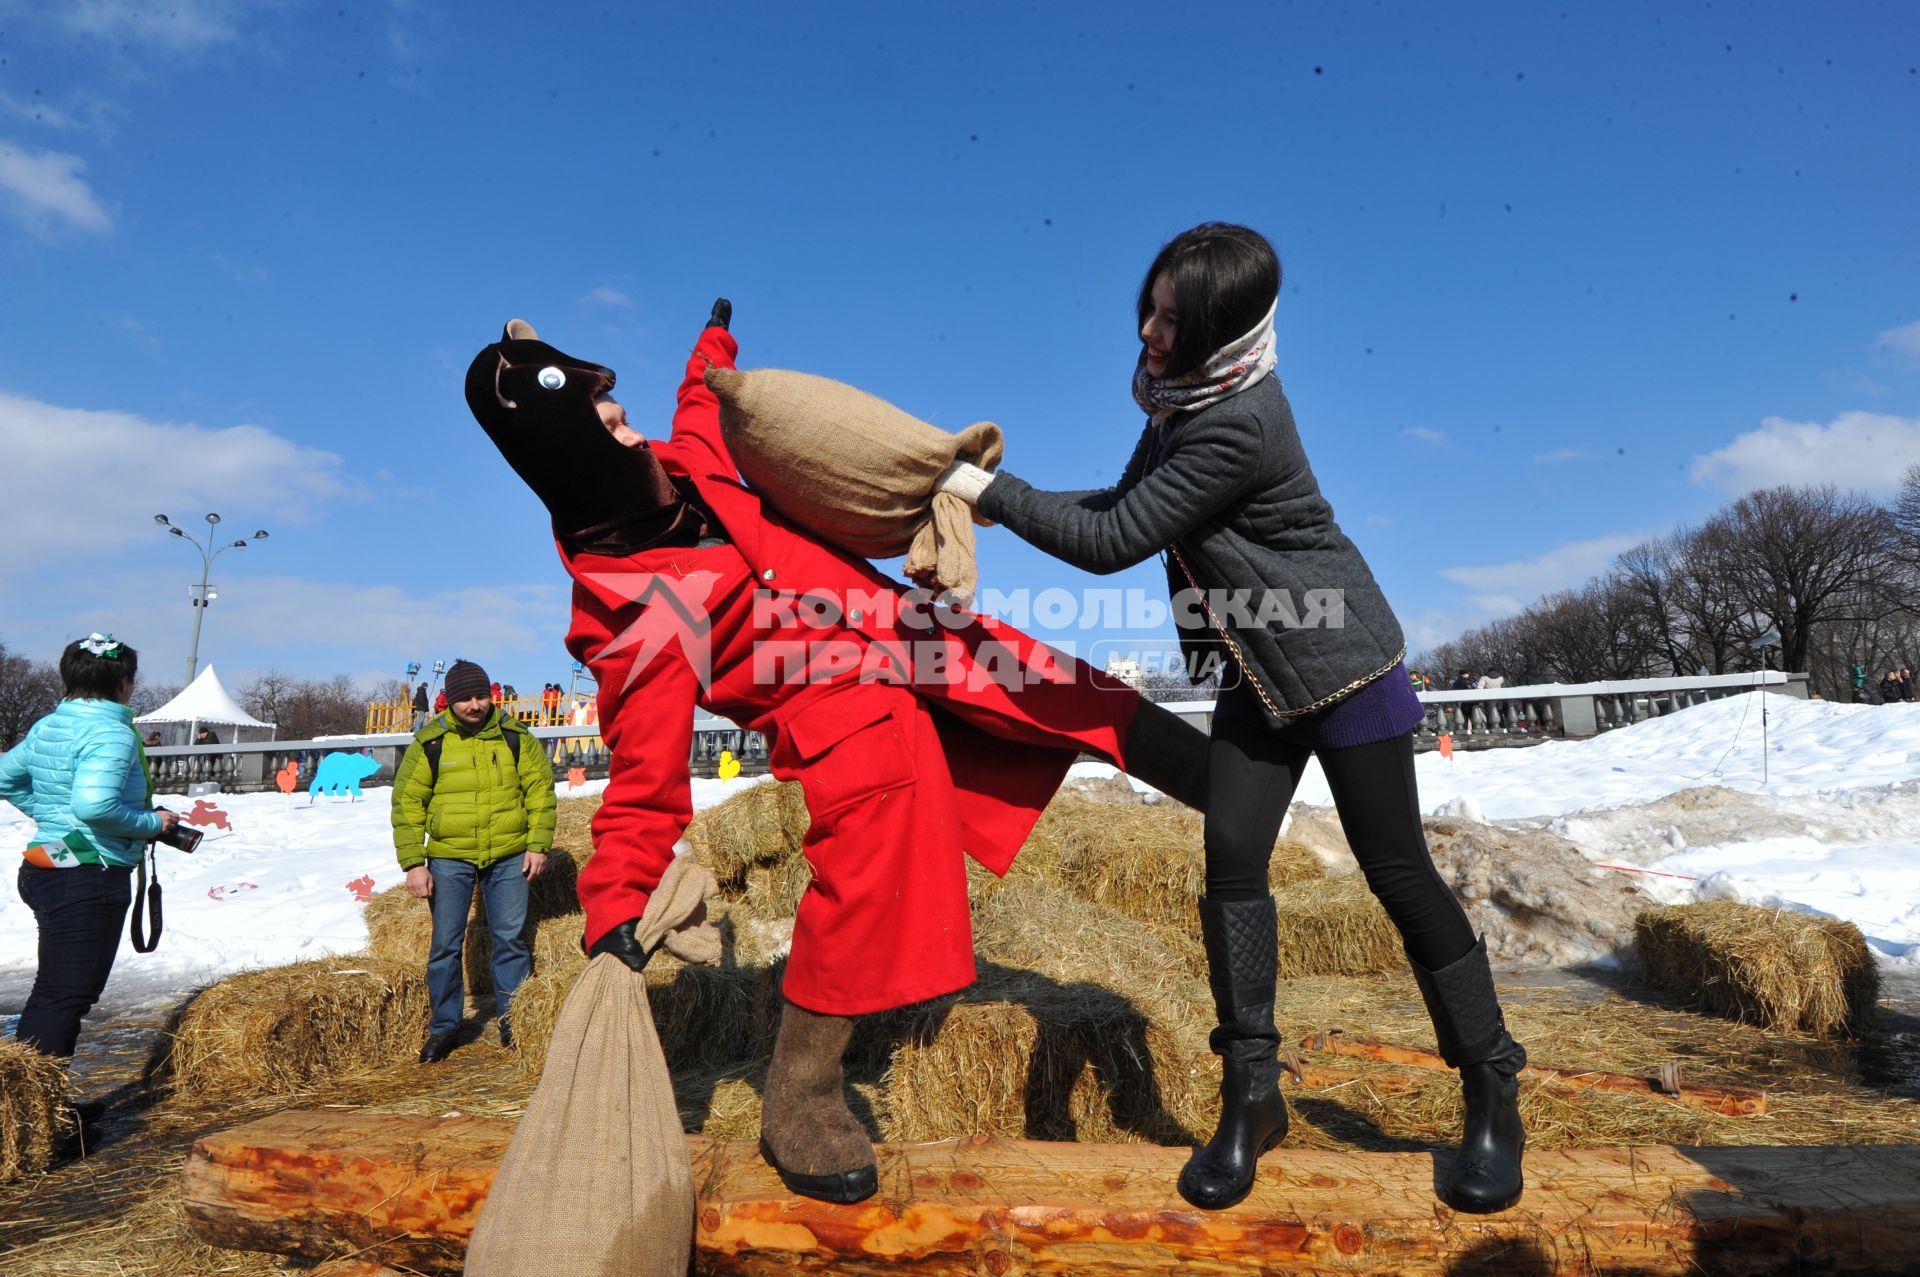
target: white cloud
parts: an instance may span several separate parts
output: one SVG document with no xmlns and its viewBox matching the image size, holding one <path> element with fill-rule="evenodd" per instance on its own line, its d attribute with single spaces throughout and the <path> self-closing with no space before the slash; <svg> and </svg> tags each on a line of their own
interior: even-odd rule
<svg viewBox="0 0 1920 1277">
<path fill-rule="evenodd" d="M 243 264 L 234 261 L 223 254 L 215 252 L 211 259 L 219 268 L 237 282 L 249 284 L 266 283 L 270 278 L 268 271 L 263 266 Z"/>
<path fill-rule="evenodd" d="M 168 0 L 164 3 L 153 3 L 148 0 L 64 0 L 54 8 L 64 28 L 78 35 L 108 39 L 116 45 L 144 45 L 172 54 L 194 52 L 233 40 L 238 36 L 236 18 L 239 6 L 229 0 Z"/>
<path fill-rule="evenodd" d="M 1433 448 L 1445 448 L 1449 442 L 1445 432 L 1427 427 L 1406 427 L 1400 433 L 1401 437 L 1415 440 L 1424 443 Z"/>
<path fill-rule="evenodd" d="M 606 306 L 621 308 L 629 308 L 633 305 L 630 296 L 622 290 L 611 285 L 603 284 L 590 290 L 579 299 L 581 304 Z"/>
<path fill-rule="evenodd" d="M 232 575 L 233 559 L 223 559 L 214 574 L 219 596 L 205 616 L 197 654 L 200 664 L 217 663 L 228 688 L 237 693 L 254 672 L 276 667 L 300 677 L 326 678 L 343 671 L 381 671 L 377 678 L 361 676 L 366 684 L 398 676 L 406 661 L 465 656 L 479 661 L 498 677 L 505 671 L 547 669 L 559 674 L 570 660 L 559 642 L 568 625 L 570 594 L 563 583 L 503 584 L 417 593 L 403 587 L 289 577 Z M 122 573 L 72 580 L 54 595 L 38 589 L 9 609 L 4 637 L 10 648 L 45 660 L 72 639 L 97 629 L 115 632 L 140 650 L 142 678 L 156 684 L 181 682 L 193 626 L 185 585 L 198 571 L 183 554 L 178 574 Z"/>
<path fill-rule="evenodd" d="M 1854 410 L 1840 415 L 1827 425 L 1769 417 L 1756 429 L 1737 436 L 1728 446 L 1694 457 L 1690 473 L 1694 482 L 1733 495 L 1771 486 L 1833 483 L 1838 487 L 1885 493 L 1897 486 L 1902 470 L 1920 460 L 1920 420 Z"/>
<path fill-rule="evenodd" d="M 66 408 L 0 392 L 0 523 L 0 541 L 9 551 L 0 562 L 0 577 L 118 550 L 153 536 L 152 517 L 156 510 L 199 511 L 243 501 L 253 509 L 271 509 L 276 518 L 299 521 L 313 517 L 321 505 L 353 491 L 338 455 L 296 444 L 254 424 L 213 429 L 192 424 L 154 423 L 129 413 Z"/>
<path fill-rule="evenodd" d="M 395 653 L 441 653 L 456 650 L 486 664 L 503 654 L 530 652 L 557 653 L 568 622 L 570 591 L 560 583 L 487 585 L 417 594 L 403 587 L 309 580 L 289 577 L 249 578 L 223 595 L 217 607 L 233 602 L 233 611 L 222 618 L 230 634 L 248 653 L 269 652 L 296 636 L 301 645 L 333 649 L 341 654 L 336 664 L 343 669 L 352 659 L 381 659 Z"/>
<path fill-rule="evenodd" d="M 1614 534 L 1562 544 L 1530 558 L 1489 565 L 1462 565 L 1441 570 L 1440 576 L 1470 591 L 1469 600 L 1483 615 L 1467 623 L 1475 624 L 1514 613 L 1549 593 L 1579 586 L 1608 569 L 1617 555 L 1647 539 L 1644 532 Z"/>
<path fill-rule="evenodd" d="M 1587 451 L 1567 448 L 1554 450 L 1533 455 L 1532 461 L 1537 464 L 1558 464 L 1589 459 L 1594 455 Z"/>
<path fill-rule="evenodd" d="M 102 234 L 111 229 L 111 219 L 81 175 L 86 162 L 78 156 L 53 151 L 31 152 L 0 139 L 0 194 L 25 226 L 39 235 L 62 228 Z"/>
<path fill-rule="evenodd" d="M 1920 320 L 1880 333 L 1877 339 L 1878 346 L 1915 359 L 1920 359 Z"/>
</svg>

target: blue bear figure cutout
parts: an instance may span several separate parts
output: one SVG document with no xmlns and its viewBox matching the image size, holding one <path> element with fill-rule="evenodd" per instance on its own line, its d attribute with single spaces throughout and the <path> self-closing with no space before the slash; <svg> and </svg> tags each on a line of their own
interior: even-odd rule
<svg viewBox="0 0 1920 1277">
<path fill-rule="evenodd" d="M 364 753 L 334 752 L 324 756 L 317 767 L 309 789 L 310 803 L 323 791 L 337 796 L 345 789 L 354 800 L 362 796 L 360 781 L 379 770 L 380 764 Z"/>
</svg>

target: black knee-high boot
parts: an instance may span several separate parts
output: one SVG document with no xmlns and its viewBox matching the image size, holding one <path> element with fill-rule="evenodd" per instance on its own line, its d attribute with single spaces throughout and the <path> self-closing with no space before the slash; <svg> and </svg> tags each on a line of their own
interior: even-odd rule
<svg viewBox="0 0 1920 1277">
<path fill-rule="evenodd" d="M 1195 1153 L 1179 1176 L 1178 1189 L 1186 1201 L 1205 1209 L 1224 1209 L 1242 1200 L 1252 1188 L 1258 1157 L 1284 1139 L 1288 1125 L 1287 1108 L 1279 1089 L 1278 1034 L 1273 1017 L 1277 955 L 1277 925 L 1273 898 L 1218 902 L 1203 898 L 1199 903 L 1203 939 L 1218 1019 L 1210 1045 L 1223 1061 L 1222 1118 L 1212 1141 Z"/>
<path fill-rule="evenodd" d="M 1517 1203 L 1523 1191 L 1522 1158 L 1526 1138 L 1517 1105 L 1517 1075 L 1527 1062 L 1526 1051 L 1507 1033 L 1482 939 L 1464 956 L 1439 971 L 1427 971 L 1417 961 L 1410 965 L 1431 1016 L 1443 1059 L 1460 1072 L 1466 1107 L 1463 1135 L 1458 1156 L 1442 1185 L 1441 1199 L 1458 1211 L 1479 1214 L 1500 1212 Z"/>
</svg>

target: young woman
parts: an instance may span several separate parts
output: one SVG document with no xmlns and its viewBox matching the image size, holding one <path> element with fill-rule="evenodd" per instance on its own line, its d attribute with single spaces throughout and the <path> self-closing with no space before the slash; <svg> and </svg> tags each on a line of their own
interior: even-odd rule
<svg viewBox="0 0 1920 1277">
<path fill-rule="evenodd" d="M 0 794 L 37 824 L 18 876 L 19 894 L 33 912 L 39 934 L 37 975 L 15 1032 L 18 1040 L 50 1056 L 69 1057 L 74 1051 L 82 1017 L 94 1006 L 108 981 L 132 894 L 130 877 L 146 843 L 175 827 L 177 814 L 153 808 L 144 757 L 128 704 L 137 673 L 137 652 L 110 636 L 96 633 L 65 648 L 59 664 L 65 696 L 54 712 L 34 723 L 20 743 L 0 758 Z"/>
<path fill-rule="evenodd" d="M 1132 389 L 1149 422 L 1117 486 L 1070 493 L 1039 492 L 1012 475 L 956 466 L 942 485 L 975 503 L 979 514 L 1071 564 L 1099 574 L 1114 572 L 1163 551 L 1188 659 L 1197 670 L 1223 662 L 1224 686 L 1213 721 L 1205 830 L 1206 888 L 1199 912 L 1219 1023 L 1210 1044 L 1224 1062 L 1220 1129 L 1182 1172 L 1179 1190 L 1194 1205 L 1224 1209 L 1249 1192 L 1258 1156 L 1281 1141 L 1287 1129 L 1273 1014 L 1279 936 L 1266 873 L 1272 844 L 1309 758 L 1319 757 L 1350 844 L 1369 884 L 1398 926 L 1445 1059 L 1462 1073 L 1467 1112 L 1463 1146 L 1441 1190 L 1458 1210 L 1483 1213 L 1506 1209 L 1520 1197 L 1523 1144 L 1515 1078 L 1527 1057 L 1506 1031 L 1483 945 L 1431 860 L 1421 827 L 1410 733 L 1423 716 L 1403 664 L 1403 634 L 1362 557 L 1336 524 L 1307 461 L 1274 369 L 1273 317 L 1282 272 L 1267 240 L 1245 227 L 1204 223 L 1166 244 L 1147 272 L 1138 299 L 1142 349 Z"/>
</svg>

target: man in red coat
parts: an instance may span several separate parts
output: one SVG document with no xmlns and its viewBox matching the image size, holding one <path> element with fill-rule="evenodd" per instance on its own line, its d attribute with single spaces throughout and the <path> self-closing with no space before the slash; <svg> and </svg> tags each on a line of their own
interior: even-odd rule
<svg viewBox="0 0 1920 1277">
<path fill-rule="evenodd" d="M 639 971 L 647 961 L 633 930 L 691 815 L 688 759 L 696 704 L 768 737 L 773 775 L 801 783 L 812 821 L 802 845 L 814 874 L 798 908 L 774 1056 L 763 1098 L 762 1151 L 792 1191 L 833 1201 L 860 1201 L 878 1187 L 871 1144 L 844 1101 L 841 1061 L 857 1017 L 956 991 L 975 979 L 964 857 L 1003 874 L 1078 752 L 1094 752 L 1195 807 L 1205 796 L 1205 735 L 1110 678 L 995 620 L 936 604 L 786 522 L 743 485 L 721 435 L 718 402 L 701 377 L 709 366 L 732 367 L 737 349 L 726 301 L 719 301 L 688 362 L 669 441 L 644 440 L 611 398 L 612 370 L 562 354 L 517 320 L 471 364 L 465 391 L 476 420 L 552 512 L 558 549 L 575 585 L 568 648 L 598 680 L 602 735 L 611 750 L 610 782 L 592 826 L 596 852 L 579 878 L 589 952 L 611 953 Z"/>
</svg>

